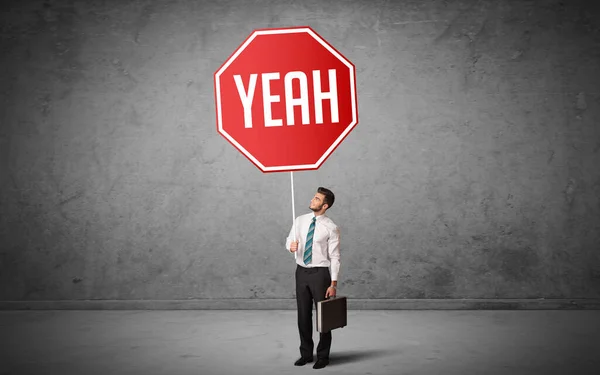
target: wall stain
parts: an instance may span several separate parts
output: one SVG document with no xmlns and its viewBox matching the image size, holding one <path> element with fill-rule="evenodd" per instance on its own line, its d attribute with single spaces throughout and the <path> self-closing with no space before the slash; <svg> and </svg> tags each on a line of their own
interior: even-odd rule
<svg viewBox="0 0 600 375">
<path fill-rule="evenodd" d="M 576 189 L 577 185 L 575 180 L 572 178 L 570 178 L 565 188 L 564 193 L 564 197 L 565 201 L 569 207 L 571 207 L 573 203 L 574 197 L 574 193 Z"/>
<path fill-rule="evenodd" d="M 505 280 L 513 282 L 525 282 L 531 279 L 535 274 L 535 270 L 539 263 L 539 258 L 536 252 L 531 247 L 519 248 L 504 248 L 500 247 L 491 249 L 484 249 L 482 256 L 490 271 L 499 273 Z"/>
</svg>

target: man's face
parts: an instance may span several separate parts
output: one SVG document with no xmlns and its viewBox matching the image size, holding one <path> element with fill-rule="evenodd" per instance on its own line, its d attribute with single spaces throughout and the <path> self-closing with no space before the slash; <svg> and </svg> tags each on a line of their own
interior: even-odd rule
<svg viewBox="0 0 600 375">
<path fill-rule="evenodd" d="M 316 193 L 312 200 L 311 200 L 309 208 L 314 211 L 319 211 L 323 208 L 325 196 L 324 195 L 320 193 Z"/>
</svg>

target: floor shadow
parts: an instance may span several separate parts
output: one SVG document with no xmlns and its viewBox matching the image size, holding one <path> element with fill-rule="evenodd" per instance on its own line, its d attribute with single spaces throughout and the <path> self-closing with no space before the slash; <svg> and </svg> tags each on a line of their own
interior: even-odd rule
<svg viewBox="0 0 600 375">
<path fill-rule="evenodd" d="M 329 358 L 330 362 L 330 366 L 332 365 L 343 364 L 362 361 L 364 360 L 383 357 L 397 354 L 397 352 L 395 351 L 381 349 L 379 350 L 361 350 L 351 351 L 331 352 Z"/>
</svg>

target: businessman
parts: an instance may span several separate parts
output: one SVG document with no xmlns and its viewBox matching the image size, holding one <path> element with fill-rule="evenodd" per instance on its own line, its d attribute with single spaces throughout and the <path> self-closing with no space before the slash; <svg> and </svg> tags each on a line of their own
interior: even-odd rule
<svg viewBox="0 0 600 375">
<path fill-rule="evenodd" d="M 334 205 L 335 195 L 328 189 L 319 187 L 310 204 L 311 213 L 296 217 L 296 236 L 294 236 L 294 225 L 291 229 L 286 241 L 286 249 L 291 253 L 295 253 L 297 266 L 295 273 L 298 326 L 300 338 L 300 351 L 301 357 L 295 362 L 295 366 L 302 366 L 313 361 L 312 316 L 312 305 L 329 297 L 335 297 L 340 266 L 340 231 L 336 224 L 326 215 L 326 211 Z M 329 357 L 332 338 L 331 332 L 320 333 L 320 338 L 317 348 L 317 360 L 312 368 L 317 369 L 326 367 L 329 363 Z"/>
</svg>

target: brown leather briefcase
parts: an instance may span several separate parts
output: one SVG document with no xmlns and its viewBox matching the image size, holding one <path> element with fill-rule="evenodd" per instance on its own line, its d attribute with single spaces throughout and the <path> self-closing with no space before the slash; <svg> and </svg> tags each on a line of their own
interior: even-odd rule
<svg viewBox="0 0 600 375">
<path fill-rule="evenodd" d="M 316 326 L 318 332 L 328 332 L 337 328 L 344 328 L 347 324 L 347 297 L 336 297 L 338 296 L 323 300 L 317 303 Z"/>
</svg>

